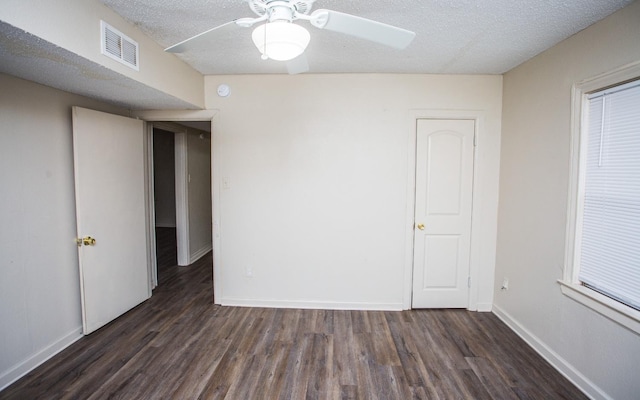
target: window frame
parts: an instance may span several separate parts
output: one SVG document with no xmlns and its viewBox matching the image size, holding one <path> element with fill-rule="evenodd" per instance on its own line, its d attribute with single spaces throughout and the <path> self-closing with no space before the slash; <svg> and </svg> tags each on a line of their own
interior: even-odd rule
<svg viewBox="0 0 640 400">
<path fill-rule="evenodd" d="M 558 280 L 563 294 L 571 298 L 633 331 L 640 334 L 640 311 L 617 301 L 594 290 L 581 285 L 578 279 L 581 240 L 585 177 L 586 157 L 586 130 L 588 126 L 587 120 L 588 94 L 623 84 L 640 78 L 640 60 L 604 74 L 575 83 L 572 87 L 570 167 L 565 252 L 565 260 L 563 278 Z"/>
</svg>

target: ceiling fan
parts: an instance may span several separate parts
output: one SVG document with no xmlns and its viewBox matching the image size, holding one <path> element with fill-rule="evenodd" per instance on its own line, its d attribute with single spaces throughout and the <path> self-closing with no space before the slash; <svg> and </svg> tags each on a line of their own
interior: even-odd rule
<svg viewBox="0 0 640 400">
<path fill-rule="evenodd" d="M 202 49 L 226 26 L 234 25 L 244 28 L 249 28 L 264 21 L 253 30 L 252 39 L 264 59 L 271 59 L 279 61 L 287 61 L 287 67 L 290 74 L 305 72 L 310 69 L 303 53 L 310 41 L 310 34 L 303 26 L 293 23 L 297 20 L 307 21 L 314 27 L 349 35 L 399 49 L 405 49 L 415 37 L 415 33 L 404 29 L 356 16 L 336 11 L 321 9 L 311 12 L 312 5 L 317 0 L 246 0 L 254 13 L 259 16 L 252 18 L 240 18 L 210 29 L 178 43 L 164 50 L 173 53 Z"/>
</svg>

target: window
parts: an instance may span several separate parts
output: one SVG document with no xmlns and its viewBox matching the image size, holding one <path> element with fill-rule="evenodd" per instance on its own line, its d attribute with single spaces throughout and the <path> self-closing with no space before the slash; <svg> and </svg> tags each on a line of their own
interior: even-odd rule
<svg viewBox="0 0 640 400">
<path fill-rule="evenodd" d="M 586 123 L 582 137 L 587 143 L 584 163 L 584 181 L 579 190 L 583 198 L 578 206 L 582 211 L 578 216 L 582 223 L 580 232 L 578 277 L 580 283 L 628 306 L 640 310 L 640 80 L 591 94 L 587 96 Z"/>
<path fill-rule="evenodd" d="M 567 238 L 567 253 L 564 278 L 561 282 L 564 293 L 616 321 L 640 333 L 640 78 L 640 65 L 635 65 L 574 85 L 572 169 Z"/>
</svg>

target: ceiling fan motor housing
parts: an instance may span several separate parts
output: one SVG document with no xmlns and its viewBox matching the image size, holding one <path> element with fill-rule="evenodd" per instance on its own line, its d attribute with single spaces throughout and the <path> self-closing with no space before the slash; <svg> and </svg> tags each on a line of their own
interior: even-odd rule
<svg viewBox="0 0 640 400">
<path fill-rule="evenodd" d="M 268 10 L 269 22 L 281 21 L 292 22 L 294 18 L 294 10 L 287 4 L 281 5 L 275 5 L 271 6 Z M 288 3 L 286 2 L 273 2 L 275 3 Z"/>
</svg>

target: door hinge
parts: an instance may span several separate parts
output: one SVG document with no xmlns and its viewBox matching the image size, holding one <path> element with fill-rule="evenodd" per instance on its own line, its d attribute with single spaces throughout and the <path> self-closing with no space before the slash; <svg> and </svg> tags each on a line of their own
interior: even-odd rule
<svg viewBox="0 0 640 400">
<path fill-rule="evenodd" d="M 476 147 L 477 145 L 477 139 L 476 141 L 477 135 L 474 134 L 473 139 L 473 146 Z"/>
<path fill-rule="evenodd" d="M 471 288 L 471 278 L 472 277 L 468 276 L 468 288 Z"/>
</svg>

